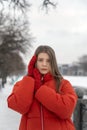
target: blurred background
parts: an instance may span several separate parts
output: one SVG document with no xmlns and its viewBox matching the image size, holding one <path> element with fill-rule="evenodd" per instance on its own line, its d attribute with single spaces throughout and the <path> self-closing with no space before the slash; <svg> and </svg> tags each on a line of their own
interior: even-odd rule
<svg viewBox="0 0 87 130">
<path fill-rule="evenodd" d="M 87 98 L 87 62 L 87 1 L 85 0 L 29 0 L 1 0 L 0 3 L 0 109 L 0 130 L 18 130 L 21 115 L 7 108 L 7 98 L 10 93 L 11 93 L 14 83 L 22 78 L 27 72 L 27 66 L 29 62 L 30 59 L 34 53 L 35 49 L 40 45 L 48 45 L 52 47 L 54 49 L 56 56 L 60 72 L 61 72 L 63 76 L 71 82 L 77 93 L 81 98 L 82 96 L 82 100 L 81 102 Z M 86 121 L 87 116 L 82 120 L 77 123 L 76 129 L 79 130 L 87 130 L 87 119 Z M 85 110 L 87 110 L 86 103 L 85 104 Z M 81 111 L 79 110 L 76 112 L 79 114 L 78 111 Z M 81 119 L 83 115 L 82 113 L 81 117 Z M 84 109 L 80 110 L 84 111 Z M 74 122 L 76 121 L 75 119 Z"/>
</svg>

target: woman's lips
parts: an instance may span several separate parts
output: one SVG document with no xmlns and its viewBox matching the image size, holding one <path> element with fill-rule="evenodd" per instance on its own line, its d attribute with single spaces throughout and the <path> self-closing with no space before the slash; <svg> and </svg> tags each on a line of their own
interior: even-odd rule
<svg viewBox="0 0 87 130">
<path fill-rule="evenodd" d="M 43 71 L 47 71 L 47 69 L 40 69 Z"/>
</svg>

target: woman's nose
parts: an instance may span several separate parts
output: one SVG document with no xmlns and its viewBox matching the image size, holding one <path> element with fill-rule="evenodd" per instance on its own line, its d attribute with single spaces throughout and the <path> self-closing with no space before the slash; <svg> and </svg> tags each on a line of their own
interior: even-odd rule
<svg viewBox="0 0 87 130">
<path fill-rule="evenodd" d="M 46 61 L 43 61 L 43 65 L 47 65 Z"/>
</svg>

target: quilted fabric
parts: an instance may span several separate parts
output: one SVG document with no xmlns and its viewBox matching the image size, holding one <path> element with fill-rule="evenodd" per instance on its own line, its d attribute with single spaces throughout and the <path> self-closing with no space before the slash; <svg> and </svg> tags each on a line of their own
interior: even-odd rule
<svg viewBox="0 0 87 130">
<path fill-rule="evenodd" d="M 72 86 L 68 80 L 63 79 L 60 86 L 60 93 L 56 93 L 55 87 L 55 83 L 56 84 L 54 79 L 49 80 L 49 81 L 44 83 L 36 92 L 34 95 L 35 80 L 31 77 L 27 76 L 25 76 L 22 80 L 18 82 L 14 85 L 14 90 L 13 88 L 12 94 L 10 94 L 7 100 L 8 104 L 8 107 L 22 114 L 21 122 L 20 123 L 19 130 L 59 130 L 75 130 L 74 124 L 72 123 L 71 118 L 73 112 L 75 108 L 77 100 L 77 96 Z"/>
</svg>

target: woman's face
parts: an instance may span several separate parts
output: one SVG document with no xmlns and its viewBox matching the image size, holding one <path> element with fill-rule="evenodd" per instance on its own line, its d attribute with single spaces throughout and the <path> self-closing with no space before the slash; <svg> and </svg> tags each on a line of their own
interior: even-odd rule
<svg viewBox="0 0 87 130">
<path fill-rule="evenodd" d="M 51 72 L 51 68 L 49 55 L 48 54 L 43 52 L 44 53 L 39 53 L 37 58 L 37 62 L 36 65 L 41 74 L 43 74 L 43 75 L 49 72 Z"/>
</svg>

